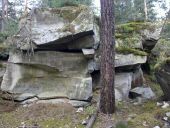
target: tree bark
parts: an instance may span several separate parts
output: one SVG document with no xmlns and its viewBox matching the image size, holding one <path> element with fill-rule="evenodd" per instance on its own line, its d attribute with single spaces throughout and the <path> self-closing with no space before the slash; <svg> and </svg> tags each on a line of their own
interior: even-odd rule
<svg viewBox="0 0 170 128">
<path fill-rule="evenodd" d="M 114 113 L 115 109 L 115 102 L 114 83 L 115 71 L 114 66 L 115 52 L 115 48 L 114 25 L 115 21 L 114 20 L 114 0 L 101 0 L 101 29 L 100 27 L 101 35 L 101 65 L 100 69 L 101 73 L 101 79 L 100 83 L 102 87 L 101 91 L 100 106 L 100 111 L 105 114 L 110 114 Z"/>
</svg>

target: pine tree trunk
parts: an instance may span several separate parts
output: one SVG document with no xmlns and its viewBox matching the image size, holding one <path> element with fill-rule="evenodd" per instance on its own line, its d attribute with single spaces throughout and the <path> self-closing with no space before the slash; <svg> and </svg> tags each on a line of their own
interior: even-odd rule
<svg viewBox="0 0 170 128">
<path fill-rule="evenodd" d="M 101 92 L 100 105 L 100 110 L 101 112 L 106 114 L 110 114 L 114 113 L 115 109 L 115 100 L 114 87 L 114 83 L 115 71 L 114 67 L 115 49 L 114 28 L 114 0 L 101 0 L 101 30 L 100 28 L 101 34 L 101 82 L 100 80 L 102 88 Z"/>
</svg>

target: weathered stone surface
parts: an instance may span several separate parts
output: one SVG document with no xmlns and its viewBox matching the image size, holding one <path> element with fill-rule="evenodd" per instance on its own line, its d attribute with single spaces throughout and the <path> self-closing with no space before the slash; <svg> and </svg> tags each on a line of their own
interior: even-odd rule
<svg viewBox="0 0 170 128">
<path fill-rule="evenodd" d="M 130 48 L 139 49 L 143 49 L 142 38 L 143 37 L 138 36 L 140 37 L 134 37 L 136 36 L 132 37 L 126 37 L 125 39 L 121 39 L 121 38 L 116 39 L 116 48 L 123 47 Z"/>
<path fill-rule="evenodd" d="M 131 93 L 135 93 L 138 94 L 144 98 L 149 99 L 156 97 L 155 96 L 154 92 L 152 91 L 150 87 L 137 87 L 135 88 L 130 91 Z"/>
<path fill-rule="evenodd" d="M 169 57 L 170 57 L 170 40 L 160 39 L 152 50 L 152 54 L 158 57 L 159 56 L 163 56 L 160 54 L 164 54 Z"/>
<path fill-rule="evenodd" d="M 142 35 L 145 40 L 158 40 L 160 37 L 160 33 L 162 29 L 162 25 L 151 25 L 155 28 L 148 28 L 147 30 L 147 28 L 141 31 L 141 33 Z"/>
<path fill-rule="evenodd" d="M 34 74 L 33 71 L 34 72 L 40 68 L 44 70 L 49 70 L 51 73 L 54 72 L 53 74 L 58 72 L 60 73 L 59 76 L 69 77 L 70 76 L 86 76 L 88 73 L 88 61 L 84 56 L 82 53 L 66 53 L 62 52 L 46 51 L 38 51 L 40 52 L 35 52 L 34 55 L 29 56 L 20 52 L 14 52 L 10 53 L 10 56 L 8 62 L 16 64 L 24 64 L 25 66 L 28 65 L 32 65 L 32 69 L 33 67 L 35 68 L 29 71 L 27 72 L 31 72 L 32 71 L 32 74 Z M 39 74 L 41 74 L 40 72 Z"/>
<path fill-rule="evenodd" d="M 131 90 L 132 74 L 133 73 L 118 73 L 117 75 L 116 73 L 115 80 L 115 99 L 119 101 L 126 100 L 127 100 L 129 95 L 129 91 Z"/>
<path fill-rule="evenodd" d="M 132 81 L 132 88 L 139 87 L 143 86 L 144 82 L 144 78 L 142 69 L 140 68 L 138 69 L 133 72 Z"/>
<path fill-rule="evenodd" d="M 146 63 L 147 60 L 147 56 L 143 56 L 131 54 L 126 54 L 128 55 L 122 54 L 116 54 L 115 57 L 115 65 L 116 69 L 118 67 L 126 67 L 125 69 L 129 66 L 133 68 L 133 66 L 138 65 L 145 63 Z M 94 60 L 90 60 L 88 66 L 90 70 L 91 71 L 100 70 L 100 56 L 98 56 L 96 57 L 95 55 Z"/>
<path fill-rule="evenodd" d="M 86 6 L 81 5 L 79 6 L 71 6 L 53 9 L 51 8 L 37 8 L 32 10 L 27 16 L 23 16 L 23 18 L 21 18 L 20 25 L 20 31 L 17 36 L 18 37 L 15 36 L 14 44 L 16 43 L 17 47 L 24 50 L 29 49 L 30 49 L 30 41 L 34 42 L 33 43 L 32 45 L 34 49 L 38 48 L 43 49 L 44 47 L 45 49 L 48 44 L 48 47 L 60 48 L 69 49 L 78 49 L 92 47 L 97 47 L 95 46 L 99 44 L 99 35 L 98 31 L 99 31 L 97 24 L 96 26 L 95 18 L 94 14 L 92 10 Z M 65 46 L 67 47 L 62 47 Z"/>
<path fill-rule="evenodd" d="M 153 27 L 150 31 L 150 29 L 146 29 L 141 32 L 141 33 L 143 37 L 143 46 L 145 50 L 151 51 L 153 49 L 160 37 L 160 33 L 162 29 L 162 25 L 157 25 L 153 26 L 154 28 Z"/>
<path fill-rule="evenodd" d="M 162 89 L 165 96 L 166 100 L 170 100 L 170 62 L 168 59 L 164 64 L 160 65 L 159 69 L 156 70 L 155 74 L 157 81 L 160 85 Z"/>
<path fill-rule="evenodd" d="M 88 100 L 92 95 L 92 81 L 91 77 L 80 77 L 82 76 L 76 77 L 69 77 L 59 76 L 57 71 L 44 70 L 43 68 L 37 68 L 30 66 L 21 65 L 17 64 L 8 64 L 7 70 L 3 78 L 1 88 L 3 91 L 7 91 L 11 93 L 18 94 L 23 94 L 23 97 L 21 98 L 22 95 L 19 96 L 21 100 L 22 98 L 26 96 L 24 95 L 29 93 L 34 94 L 41 99 L 51 98 L 60 97 L 65 97 L 70 99 L 83 100 Z"/>
<path fill-rule="evenodd" d="M 92 79 L 88 72 L 88 61 L 82 53 L 68 53 L 49 51 L 39 51 L 30 56 L 20 52 L 14 52 L 10 54 L 9 61 L 6 72 L 3 78 L 3 81 L 1 87 L 2 90 L 7 91 L 11 93 L 17 94 L 15 97 L 16 100 L 24 100 L 32 96 L 36 96 L 40 99 L 48 99 L 58 97 L 65 97 L 70 99 L 83 100 L 88 100 L 92 95 Z M 31 95 L 26 94 L 32 94 Z"/>
<path fill-rule="evenodd" d="M 131 54 L 124 55 L 122 54 L 116 54 L 115 59 L 115 67 L 118 67 L 131 65 L 142 64 L 146 62 L 147 58 L 146 56 L 142 56 Z"/>
</svg>

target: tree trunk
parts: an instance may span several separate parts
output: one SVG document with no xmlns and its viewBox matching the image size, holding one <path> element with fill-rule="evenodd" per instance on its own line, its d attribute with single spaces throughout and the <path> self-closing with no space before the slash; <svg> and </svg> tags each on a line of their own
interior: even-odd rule
<svg viewBox="0 0 170 128">
<path fill-rule="evenodd" d="M 144 0 L 144 8 L 145 20 L 146 22 L 148 19 L 148 13 L 147 8 L 147 4 L 146 0 Z"/>
<path fill-rule="evenodd" d="M 5 29 L 5 25 L 7 21 L 8 15 L 8 0 L 2 0 L 2 20 L 1 31 L 2 33 Z"/>
<path fill-rule="evenodd" d="M 101 91 L 100 106 L 100 110 L 101 112 L 106 114 L 110 114 L 114 113 L 115 109 L 115 100 L 114 87 L 114 83 L 115 71 L 114 66 L 115 52 L 115 48 L 114 29 L 114 6 L 114 0 L 101 0 L 101 30 L 100 28 L 101 34 L 101 75 L 101 84 L 102 88 Z"/>
</svg>

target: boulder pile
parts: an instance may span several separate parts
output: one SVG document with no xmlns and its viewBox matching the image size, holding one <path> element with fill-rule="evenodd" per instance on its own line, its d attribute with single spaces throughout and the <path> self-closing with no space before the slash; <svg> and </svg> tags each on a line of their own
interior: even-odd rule
<svg viewBox="0 0 170 128">
<path fill-rule="evenodd" d="M 100 54 L 99 46 L 100 46 L 98 21 L 92 10 L 85 6 L 81 5 L 80 6 L 70 7 L 64 7 L 55 9 L 47 8 L 39 8 L 33 9 L 30 13 L 23 16 L 20 21 L 19 27 L 19 31 L 15 36 L 8 38 L 8 44 L 12 45 L 12 50 L 10 52 L 7 66 L 5 74 L 4 74 L 1 86 L 1 90 L 11 93 L 16 101 L 24 101 L 31 98 L 41 100 L 64 98 L 71 103 L 80 105 L 80 102 L 88 102 L 92 98 L 93 90 L 99 85 L 100 73 Z M 128 98 L 129 92 L 132 88 L 138 87 L 143 85 L 143 73 L 141 69 L 141 64 L 146 63 L 148 55 L 143 52 L 142 37 L 136 37 L 129 41 L 132 42 L 131 48 L 126 47 L 122 47 L 122 44 L 126 44 L 125 39 L 121 40 L 119 38 L 116 40 L 117 44 L 117 51 L 115 59 L 116 75 L 115 87 L 116 99 L 120 101 Z M 148 32 L 147 37 L 148 39 Z"/>
</svg>

